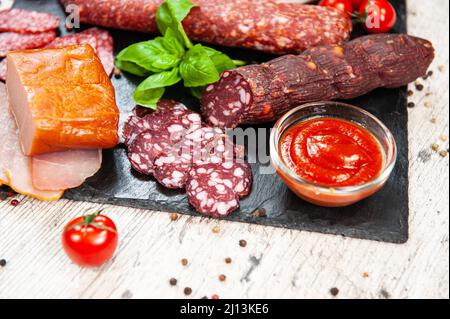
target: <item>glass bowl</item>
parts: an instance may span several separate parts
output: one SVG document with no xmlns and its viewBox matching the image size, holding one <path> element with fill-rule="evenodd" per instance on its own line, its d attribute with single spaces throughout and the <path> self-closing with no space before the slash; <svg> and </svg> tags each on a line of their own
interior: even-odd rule
<svg viewBox="0 0 450 319">
<path fill-rule="evenodd" d="M 395 165 L 397 154 L 397 150 L 395 140 L 389 129 L 378 119 L 374 115 L 358 107 L 338 102 L 324 101 L 301 105 L 291 110 L 278 120 L 272 131 L 270 139 L 270 153 L 271 161 L 279 176 L 296 195 L 305 200 L 316 205 L 328 207 L 338 207 L 347 206 L 359 201 L 372 195 L 380 189 L 387 181 Z M 321 117 L 328 117 L 341 119 L 349 121 L 359 125 L 368 130 L 376 139 L 379 143 L 383 158 L 383 162 L 381 170 L 377 177 L 365 183 L 353 186 L 333 187 L 318 184 L 305 179 L 298 175 L 286 165 L 280 155 L 280 141 L 284 134 L 291 126 L 303 121 Z"/>
</svg>

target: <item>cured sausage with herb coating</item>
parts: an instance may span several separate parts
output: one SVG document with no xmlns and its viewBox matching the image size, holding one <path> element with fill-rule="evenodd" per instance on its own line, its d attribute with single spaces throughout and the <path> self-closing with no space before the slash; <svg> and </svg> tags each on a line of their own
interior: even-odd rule
<svg viewBox="0 0 450 319">
<path fill-rule="evenodd" d="M 299 56 L 289 55 L 258 65 L 251 65 L 224 72 L 218 82 L 207 87 L 202 98 L 202 112 L 208 122 L 215 126 L 232 128 L 245 123 L 261 123 L 275 120 L 294 107 L 304 103 L 324 100 L 349 99 L 363 95 L 377 88 L 396 88 L 407 84 L 425 74 L 434 57 L 434 50 L 432 44 L 426 40 L 402 34 L 378 34 L 358 38 L 341 46 L 326 46 L 309 49 Z"/>
<path fill-rule="evenodd" d="M 291 53 L 297 53 L 314 46 L 341 43 L 348 39 L 352 28 L 351 20 L 346 13 L 330 8 L 293 3 L 278 3 L 273 0 L 266 0 L 262 5 L 261 0 L 192 0 L 196 5 L 183 22 L 187 35 L 193 40 L 234 47 L 245 47 L 278 54 Z M 64 6 L 74 4 L 78 6 L 81 22 L 115 28 L 153 33 L 158 33 L 155 16 L 158 7 L 164 0 L 112 0 L 108 1 L 100 0 L 60 0 Z"/>
</svg>

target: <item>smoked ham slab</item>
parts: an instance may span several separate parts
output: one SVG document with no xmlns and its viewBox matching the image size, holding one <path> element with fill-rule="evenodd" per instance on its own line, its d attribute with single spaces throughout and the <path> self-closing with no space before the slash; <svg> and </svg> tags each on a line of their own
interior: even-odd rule
<svg viewBox="0 0 450 319">
<path fill-rule="evenodd" d="M 29 156 L 71 149 L 90 149 L 111 148 L 118 144 L 118 131 L 119 113 L 115 100 L 115 93 L 111 82 L 94 50 L 90 45 L 85 44 L 60 48 L 50 48 L 10 52 L 7 56 L 7 74 L 6 81 L 11 108 L 19 127 L 21 144 L 24 154 Z"/>
</svg>

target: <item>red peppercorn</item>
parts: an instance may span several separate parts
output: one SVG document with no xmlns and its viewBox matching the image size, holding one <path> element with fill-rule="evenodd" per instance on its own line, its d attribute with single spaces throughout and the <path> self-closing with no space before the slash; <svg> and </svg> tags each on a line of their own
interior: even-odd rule
<svg viewBox="0 0 450 319">
<path fill-rule="evenodd" d="M 20 203 L 20 201 L 16 199 L 13 199 L 10 204 L 13 206 L 18 206 Z"/>
<path fill-rule="evenodd" d="M 216 294 L 214 294 L 214 296 L 213 294 L 211 298 L 214 299 L 219 299 L 219 296 Z"/>
</svg>

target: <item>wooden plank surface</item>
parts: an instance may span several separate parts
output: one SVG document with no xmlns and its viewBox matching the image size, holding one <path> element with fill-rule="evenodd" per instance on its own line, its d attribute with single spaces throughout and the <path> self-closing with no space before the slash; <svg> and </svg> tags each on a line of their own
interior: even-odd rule
<svg viewBox="0 0 450 319">
<path fill-rule="evenodd" d="M 425 88 L 420 93 L 411 85 L 414 94 L 409 100 L 417 105 L 409 110 L 410 168 L 410 239 L 405 245 L 398 245 L 352 239 L 336 236 L 182 216 L 174 223 L 166 213 L 107 206 L 107 212 L 116 222 L 120 232 L 120 246 L 113 260 L 99 269 L 82 269 L 71 263 L 62 251 L 60 240 L 62 228 L 69 220 L 95 205 L 64 200 L 54 203 L 44 203 L 20 197 L 22 203 L 15 208 L 6 201 L 0 201 L 0 259 L 7 260 L 7 265 L 0 269 L 0 298 L 184 298 L 183 287 L 191 287 L 194 293 L 188 298 L 199 298 L 216 294 L 223 298 L 332 298 L 329 289 L 336 286 L 339 290 L 338 298 L 449 298 L 449 157 L 444 158 L 431 150 L 431 143 L 437 143 L 444 149 L 448 149 L 448 141 L 444 141 L 449 132 L 449 78 L 448 19 L 449 1 L 436 0 L 429 4 L 419 0 L 408 0 L 409 33 L 432 40 L 437 50 L 437 57 L 431 68 L 435 73 L 429 80 L 421 80 Z M 178 285 L 172 288 L 167 281 L 172 277 L 178 278 Z M 242 239 L 247 240 L 247 247 L 243 248 L 237 243 Z M 218 281 L 219 274 L 226 274 L 226 282 Z M 188 258 L 188 266 L 181 266 L 181 258 Z M 226 257 L 233 258 L 231 265 L 224 262 Z M 212 232 L 215 226 L 221 228 L 219 233 Z"/>
</svg>

